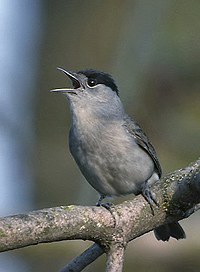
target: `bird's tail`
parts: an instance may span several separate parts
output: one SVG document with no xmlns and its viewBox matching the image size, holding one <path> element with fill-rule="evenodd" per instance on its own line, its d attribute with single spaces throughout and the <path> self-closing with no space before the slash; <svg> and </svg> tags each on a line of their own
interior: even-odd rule
<svg viewBox="0 0 200 272">
<path fill-rule="evenodd" d="M 186 235 L 183 229 L 179 223 L 178 222 L 174 222 L 172 223 L 168 223 L 170 224 L 163 225 L 155 229 L 154 230 L 155 238 L 156 236 L 157 240 L 168 241 L 170 237 L 176 238 L 177 240 L 186 238 Z"/>
</svg>

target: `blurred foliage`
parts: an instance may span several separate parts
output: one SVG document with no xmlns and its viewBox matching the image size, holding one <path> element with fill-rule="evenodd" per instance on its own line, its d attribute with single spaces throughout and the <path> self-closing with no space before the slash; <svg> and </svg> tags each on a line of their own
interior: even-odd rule
<svg viewBox="0 0 200 272">
<path fill-rule="evenodd" d="M 128 113 L 139 123 L 149 136 L 157 151 L 164 173 L 183 167 L 199 156 L 200 152 L 200 79 L 199 75 L 200 67 L 200 1 L 161 0 L 149 1 L 112 0 L 58 1 L 45 1 L 46 25 L 41 25 L 45 33 L 43 46 L 41 52 L 39 78 L 37 91 L 36 124 L 37 150 L 35 156 L 35 169 L 37 185 L 37 191 L 35 209 L 59 205 L 71 204 L 92 205 L 96 202 L 97 194 L 87 183 L 81 175 L 68 150 L 67 136 L 70 125 L 70 115 L 67 103 L 62 95 L 53 94 L 48 91 L 57 87 L 69 86 L 70 82 L 63 74 L 55 69 L 58 66 L 71 70 L 77 70 L 87 68 L 93 68 L 106 71 L 112 74 L 120 88 L 120 96 Z M 183 223 L 189 239 L 180 242 L 172 241 L 168 243 L 157 242 L 151 233 L 131 243 L 127 250 L 124 271 L 150 271 L 200 271 L 200 264 L 198 256 L 199 249 L 198 226 L 199 222 L 197 213 Z M 56 271 L 85 248 L 88 243 L 71 241 L 50 245 L 42 245 L 20 250 L 19 254 L 25 255 L 31 261 L 32 271 Z M 103 271 L 106 257 L 102 257 L 102 261 L 93 264 L 84 271 Z"/>
</svg>

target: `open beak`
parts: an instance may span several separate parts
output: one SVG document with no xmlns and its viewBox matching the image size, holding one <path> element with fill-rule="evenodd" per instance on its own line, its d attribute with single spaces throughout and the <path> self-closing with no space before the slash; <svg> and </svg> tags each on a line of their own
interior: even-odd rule
<svg viewBox="0 0 200 272">
<path fill-rule="evenodd" d="M 53 92 L 58 92 L 67 93 L 76 94 L 76 89 L 80 88 L 81 86 L 81 85 L 78 78 L 77 79 L 76 73 L 69 71 L 59 67 L 56 68 L 61 71 L 71 79 L 72 83 L 72 84 L 74 88 L 64 88 L 54 89 L 50 91 Z"/>
</svg>

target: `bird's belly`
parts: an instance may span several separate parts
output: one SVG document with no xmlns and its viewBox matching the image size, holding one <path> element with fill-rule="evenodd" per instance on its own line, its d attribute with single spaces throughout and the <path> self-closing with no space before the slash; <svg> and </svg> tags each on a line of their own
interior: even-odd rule
<svg viewBox="0 0 200 272">
<path fill-rule="evenodd" d="M 137 194 L 141 192 L 142 185 L 146 180 L 150 178 L 154 171 L 154 164 L 149 155 L 132 140 L 122 141 L 123 137 L 117 137 L 114 139 L 107 139 L 91 142 L 92 138 L 88 142 L 84 141 L 84 144 L 77 140 L 73 136 L 73 144 L 70 145 L 70 150 L 82 173 L 90 184 L 101 194 L 109 196 L 116 196 L 130 194 L 130 193 Z"/>
</svg>

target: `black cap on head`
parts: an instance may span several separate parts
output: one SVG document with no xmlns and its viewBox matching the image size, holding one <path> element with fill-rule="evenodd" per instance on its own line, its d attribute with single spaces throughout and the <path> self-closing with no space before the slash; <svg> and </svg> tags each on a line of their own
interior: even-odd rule
<svg viewBox="0 0 200 272">
<path fill-rule="evenodd" d="M 115 82 L 111 76 L 107 73 L 100 71 L 92 69 L 84 69 L 86 70 L 82 70 L 78 71 L 78 74 L 82 74 L 86 76 L 88 79 L 95 80 L 97 84 L 103 84 L 109 87 L 118 94 L 118 88 Z"/>
</svg>

